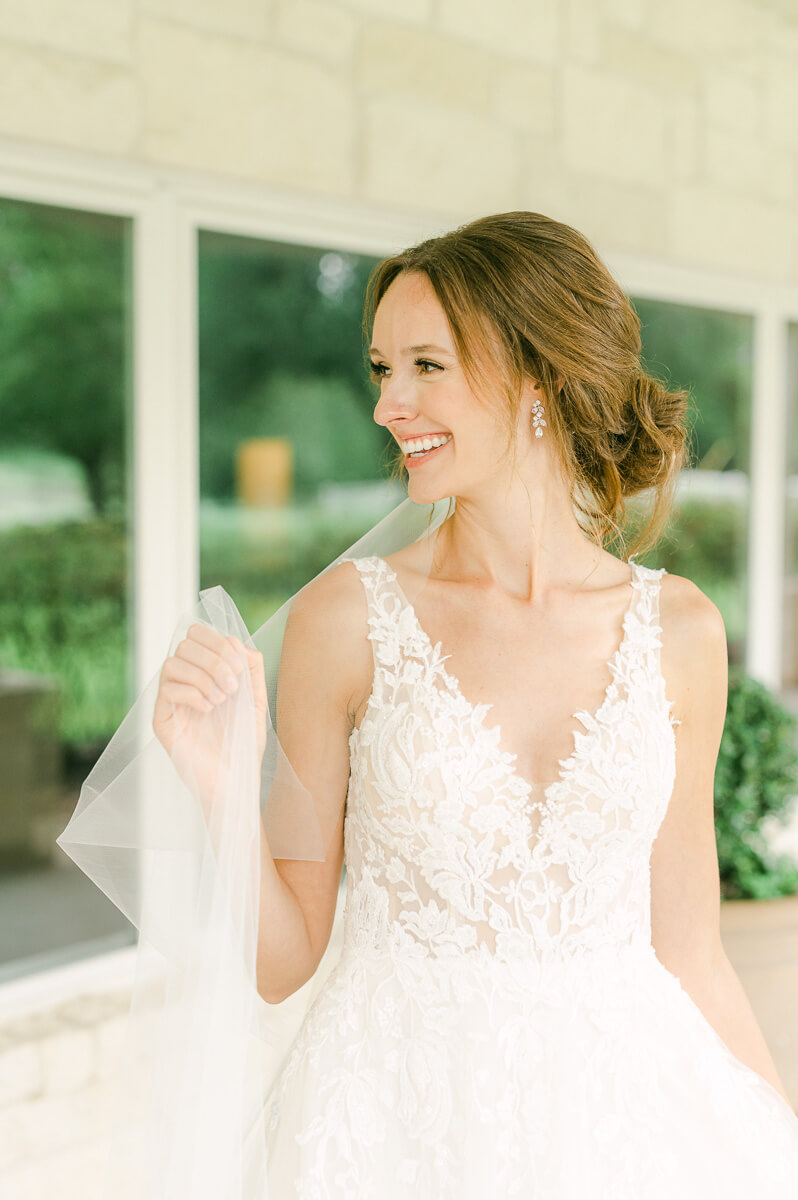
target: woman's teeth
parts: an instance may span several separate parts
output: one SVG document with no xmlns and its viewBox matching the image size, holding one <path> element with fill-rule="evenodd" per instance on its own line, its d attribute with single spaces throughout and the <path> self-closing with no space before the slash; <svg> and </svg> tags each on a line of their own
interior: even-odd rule
<svg viewBox="0 0 798 1200">
<path fill-rule="evenodd" d="M 420 457 L 445 444 L 451 440 L 452 435 L 448 435 L 444 437 L 421 439 L 417 441 L 408 443 L 408 444 L 418 448 L 406 451 L 407 458 Z"/>
</svg>

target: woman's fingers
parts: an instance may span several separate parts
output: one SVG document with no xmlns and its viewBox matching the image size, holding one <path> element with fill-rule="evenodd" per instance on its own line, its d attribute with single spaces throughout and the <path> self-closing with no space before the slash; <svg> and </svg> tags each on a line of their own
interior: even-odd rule
<svg viewBox="0 0 798 1200">
<path fill-rule="evenodd" d="M 203 669 L 208 675 L 212 682 L 227 692 L 235 691 L 238 685 L 237 676 L 241 669 L 235 656 L 235 652 L 226 640 L 212 630 L 206 630 L 201 637 L 188 637 L 179 643 L 174 657 Z M 214 645 L 210 645 L 206 633 L 213 634 Z M 202 629 L 198 625 L 191 629 Z"/>
<path fill-rule="evenodd" d="M 180 704 L 201 712 L 207 712 L 212 710 L 214 706 L 196 687 L 174 682 L 169 685 L 168 698 L 175 704 Z"/>
<path fill-rule="evenodd" d="M 165 676 L 170 686 L 177 684 L 191 685 L 212 703 L 217 703 L 224 699 L 230 692 L 235 691 L 238 685 L 237 681 L 230 671 L 225 667 L 225 676 L 229 676 L 229 681 L 223 676 L 222 680 L 223 686 L 217 684 L 214 677 L 207 670 L 185 657 L 177 655 L 166 661 Z"/>
<path fill-rule="evenodd" d="M 240 649 L 240 653 L 232 643 L 232 635 L 228 638 L 209 627 L 196 623 L 188 628 L 186 639 L 180 646 L 190 645 L 196 648 L 204 648 L 224 660 L 227 665 L 235 673 L 246 665 L 246 654 L 243 646 L 238 639 L 234 639 Z"/>
<path fill-rule="evenodd" d="M 203 713 L 209 711 L 237 690 L 239 685 L 238 675 L 244 670 L 248 670 L 253 681 L 253 689 L 257 697 L 263 687 L 263 667 L 260 653 L 247 647 L 237 638 L 232 635 L 225 637 L 209 627 L 194 623 L 189 629 L 186 637 L 176 647 L 175 654 L 165 661 L 162 673 L 159 698 L 174 704 L 183 704 Z"/>
</svg>

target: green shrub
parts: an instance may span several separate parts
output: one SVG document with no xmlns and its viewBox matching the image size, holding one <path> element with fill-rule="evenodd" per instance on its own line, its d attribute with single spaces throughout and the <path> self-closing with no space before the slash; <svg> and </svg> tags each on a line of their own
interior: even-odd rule
<svg viewBox="0 0 798 1200">
<path fill-rule="evenodd" d="M 798 753 L 795 737 L 797 720 L 767 687 L 735 667 L 730 667 L 727 714 L 719 751 L 715 779 L 715 823 L 722 893 L 724 899 L 741 898 L 762 899 L 794 894 L 798 889 L 798 866 L 787 856 L 774 857 L 768 849 L 762 830 L 764 819 L 772 817 L 782 819 L 789 814 L 798 785 Z"/>
<path fill-rule="evenodd" d="M 7 530 L 0 535 L 0 556 L 4 565 L 0 583 L 0 667 L 22 669 L 56 677 L 60 682 L 60 735 L 68 755 L 83 745 L 98 753 L 131 705 L 128 694 L 132 669 L 127 588 L 128 534 L 123 520 L 102 518 Z"/>
</svg>

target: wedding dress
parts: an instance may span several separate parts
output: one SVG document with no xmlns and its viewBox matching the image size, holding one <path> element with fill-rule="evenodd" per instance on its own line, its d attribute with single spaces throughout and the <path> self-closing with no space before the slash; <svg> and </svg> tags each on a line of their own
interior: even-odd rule
<svg viewBox="0 0 798 1200">
<path fill-rule="evenodd" d="M 651 944 L 649 859 L 676 778 L 674 721 L 660 668 L 659 588 L 663 572 L 632 562 L 632 588 L 620 645 L 609 663 L 611 680 L 598 711 L 572 714 L 583 726 L 555 781 L 534 787 L 519 774 L 497 728 L 484 724 L 489 705 L 469 703 L 425 631 L 386 559 L 374 555 L 352 560 L 365 590 L 374 666 L 373 686 L 362 721 L 350 734 L 351 773 L 344 822 L 346 893 L 343 952 L 312 1004 L 267 1097 L 268 1200 L 625 1200 L 796 1199 L 798 1195 L 798 1116 L 772 1085 L 734 1056 L 674 975 L 657 958 Z"/>
</svg>

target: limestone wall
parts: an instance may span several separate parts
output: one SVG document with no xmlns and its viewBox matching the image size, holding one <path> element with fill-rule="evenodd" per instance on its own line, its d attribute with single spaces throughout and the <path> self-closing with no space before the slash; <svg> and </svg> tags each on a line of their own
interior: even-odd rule
<svg viewBox="0 0 798 1200">
<path fill-rule="evenodd" d="M 794 0 L 490 0 L 104 0 L 3 0 L 0 4 L 0 137 L 200 171 L 205 174 L 455 220 L 485 211 L 532 207 L 582 227 L 602 247 L 786 282 L 798 280 L 798 13 Z"/>
</svg>

